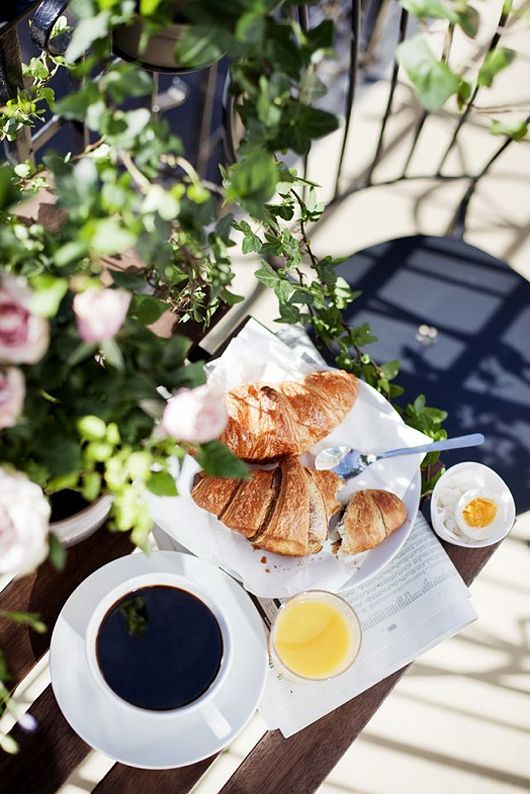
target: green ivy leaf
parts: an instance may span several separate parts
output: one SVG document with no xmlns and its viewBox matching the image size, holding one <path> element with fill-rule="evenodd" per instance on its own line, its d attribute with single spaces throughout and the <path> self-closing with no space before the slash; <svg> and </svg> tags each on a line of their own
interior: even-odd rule
<svg viewBox="0 0 530 794">
<path fill-rule="evenodd" d="M 80 260 L 87 255 L 88 251 L 87 243 L 81 240 L 71 240 L 56 249 L 53 253 L 53 260 L 57 267 L 62 268 L 67 266 L 76 260 Z"/>
<path fill-rule="evenodd" d="M 255 273 L 256 278 L 267 287 L 274 289 L 280 277 L 277 272 L 267 261 L 263 260 L 259 269 Z"/>
<path fill-rule="evenodd" d="M 5 164 L 0 166 L 0 210 L 7 209 L 20 200 L 21 194 L 17 187 L 13 184 L 13 170 L 11 166 Z"/>
<path fill-rule="evenodd" d="M 260 251 L 262 247 L 262 241 L 253 231 L 248 222 L 243 220 L 236 225 L 235 228 L 241 231 L 244 235 L 242 245 L 242 250 L 243 254 Z"/>
<path fill-rule="evenodd" d="M 401 6 L 410 13 L 419 19 L 430 18 L 437 18 L 446 19 L 455 25 L 458 21 L 458 15 L 452 8 L 444 3 L 443 0 L 400 0 Z"/>
<path fill-rule="evenodd" d="M 162 0 L 140 0 L 140 14 L 143 16 L 150 16 L 154 14 L 158 8 Z"/>
<path fill-rule="evenodd" d="M 76 92 L 69 93 L 55 104 L 55 110 L 58 115 L 68 120 L 84 120 L 89 107 L 97 102 L 100 97 L 99 91 L 96 84 L 89 80 L 83 87 Z"/>
<path fill-rule="evenodd" d="M 248 45 L 260 46 L 264 40 L 266 28 L 266 19 L 262 12 L 252 10 L 244 14 L 238 19 L 235 30 L 235 35 L 236 39 Z"/>
<path fill-rule="evenodd" d="M 176 64 L 187 68 L 198 68 L 219 59 L 224 53 L 216 41 L 215 30 L 203 25 L 194 24 L 185 28 L 177 43 L 175 51 L 175 60 Z"/>
<path fill-rule="evenodd" d="M 334 31 L 334 27 L 333 23 L 330 19 L 326 19 L 317 26 L 307 31 L 305 35 L 308 42 L 313 52 L 323 49 L 330 49 L 333 45 Z"/>
<path fill-rule="evenodd" d="M 385 378 L 389 381 L 395 378 L 399 372 L 400 366 L 400 362 L 397 360 L 393 360 L 382 365 L 381 366 L 381 370 Z"/>
<path fill-rule="evenodd" d="M 150 325 L 160 318 L 160 317 L 168 308 L 167 304 L 155 297 L 150 295 L 138 294 L 134 294 L 128 315 L 146 325 Z"/>
<path fill-rule="evenodd" d="M 54 533 L 50 533 L 48 537 L 49 545 L 49 549 L 48 558 L 55 569 L 60 571 L 64 570 L 66 562 L 67 553 L 65 548 L 61 542 Z"/>
<path fill-rule="evenodd" d="M 51 435 L 41 447 L 39 451 L 39 457 L 47 467 L 51 476 L 55 476 L 67 474 L 78 471 L 81 467 L 81 449 L 77 440 L 60 434 L 55 435 Z"/>
<path fill-rule="evenodd" d="M 106 37 L 109 33 L 110 11 L 104 10 L 93 16 L 87 17 L 80 20 L 73 32 L 71 40 L 65 53 L 65 60 L 72 63 L 82 56 L 92 43 L 98 39 Z"/>
<path fill-rule="evenodd" d="M 490 132 L 495 135 L 499 135 L 508 137 L 516 141 L 521 141 L 527 136 L 528 130 L 528 124 L 525 120 L 512 122 L 502 122 L 498 120 L 493 120 L 490 127 Z"/>
<path fill-rule="evenodd" d="M 435 56 L 423 36 L 416 36 L 402 43 L 397 49 L 398 61 L 407 74 L 417 93 L 419 99 L 425 109 L 432 113 L 440 109 L 445 103 L 449 97 L 458 91 L 459 79 L 452 71 L 448 65 L 439 61 Z"/>
<path fill-rule="evenodd" d="M 498 47 L 488 53 L 479 71 L 477 79 L 477 86 L 491 87 L 495 76 L 501 71 L 510 65 L 516 56 L 516 52 L 508 48 Z"/>
<path fill-rule="evenodd" d="M 283 114 L 280 129 L 280 142 L 282 147 L 291 149 L 302 155 L 308 152 L 313 139 L 317 139 L 325 136 L 336 130 L 338 126 L 338 120 L 336 116 L 323 110 L 315 108 L 298 101 L 293 100 L 288 111 Z"/>
<path fill-rule="evenodd" d="M 462 79 L 459 82 L 457 93 L 457 104 L 460 111 L 465 105 L 466 105 L 470 98 L 471 94 L 471 87 L 470 83 Z"/>
<path fill-rule="evenodd" d="M 30 282 L 32 289 L 34 292 L 31 302 L 31 308 L 34 313 L 43 317 L 54 317 L 57 313 L 61 302 L 68 289 L 68 283 L 66 279 L 58 278 L 46 273 L 42 273 L 31 277 Z"/>
<path fill-rule="evenodd" d="M 171 497 L 179 495 L 174 479 L 169 472 L 161 471 L 159 472 L 153 472 L 150 477 L 146 482 L 146 487 L 154 494 L 158 496 L 164 496 Z"/>
<path fill-rule="evenodd" d="M 87 241 L 91 252 L 97 256 L 102 256 L 122 253 L 126 250 L 133 247 L 136 240 L 135 235 L 129 230 L 123 227 L 120 222 L 111 218 L 104 218 L 96 220 L 90 219 L 83 228 L 82 232 L 83 236 Z"/>
<path fill-rule="evenodd" d="M 41 634 L 46 633 L 47 629 L 46 625 L 40 620 L 40 615 L 37 613 L 13 611 L 0 610 L 0 616 L 18 624 L 27 625 L 35 631 Z"/>
<path fill-rule="evenodd" d="M 149 73 L 145 70 L 131 63 L 121 62 L 103 75 L 99 82 L 100 88 L 108 92 L 113 101 L 117 104 L 122 104 L 127 98 L 144 96 L 152 94 L 153 89 L 153 81 Z"/>
<path fill-rule="evenodd" d="M 209 475 L 227 478 L 248 479 L 249 475 L 249 470 L 245 463 L 238 458 L 225 446 L 220 442 L 215 440 L 200 445 L 197 451 L 196 458 L 202 469 Z"/>
<path fill-rule="evenodd" d="M 354 344 L 360 347 L 376 342 L 378 338 L 372 334 L 370 327 L 368 323 L 364 323 L 356 328 L 351 329 L 352 337 Z"/>
<path fill-rule="evenodd" d="M 480 25 L 480 16 L 477 10 L 466 1 L 468 0 L 462 0 L 454 5 L 458 16 L 458 23 L 466 35 L 471 38 L 475 38 L 478 32 Z"/>
<path fill-rule="evenodd" d="M 258 218 L 263 217 L 265 211 L 263 206 L 274 194 L 278 178 L 278 167 L 273 157 L 262 150 L 253 150 L 244 156 L 242 160 L 231 167 L 226 185 L 226 202 L 238 201 L 253 215 Z"/>
</svg>

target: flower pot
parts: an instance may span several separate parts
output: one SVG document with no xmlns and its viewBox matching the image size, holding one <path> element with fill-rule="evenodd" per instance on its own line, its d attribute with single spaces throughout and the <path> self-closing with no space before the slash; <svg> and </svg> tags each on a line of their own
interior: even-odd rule
<svg viewBox="0 0 530 794">
<path fill-rule="evenodd" d="M 210 66 L 220 59 L 207 60 L 196 65 L 192 68 L 178 64 L 175 57 L 175 50 L 177 42 L 183 33 L 189 26 L 185 17 L 177 16 L 174 24 L 170 25 L 164 30 L 150 35 L 147 44 L 140 53 L 140 40 L 142 32 L 142 21 L 134 21 L 130 24 L 117 27 L 113 33 L 113 52 L 123 59 L 138 63 L 145 69 L 157 72 L 174 73 L 188 73 Z"/>
<path fill-rule="evenodd" d="M 54 498 L 52 498 L 52 520 L 50 524 L 50 532 L 54 533 L 65 547 L 73 546 L 95 533 L 108 517 L 113 498 L 108 495 L 101 497 L 80 510 L 76 510 L 81 500 L 74 499 L 80 495 L 74 493 L 73 497 L 69 496 L 74 492 L 61 492 L 59 499 L 61 503 L 58 509 L 54 509 Z M 71 504 L 73 512 L 69 515 L 64 516 L 69 504 Z M 58 519 L 54 520 L 54 512 L 59 515 Z"/>
</svg>

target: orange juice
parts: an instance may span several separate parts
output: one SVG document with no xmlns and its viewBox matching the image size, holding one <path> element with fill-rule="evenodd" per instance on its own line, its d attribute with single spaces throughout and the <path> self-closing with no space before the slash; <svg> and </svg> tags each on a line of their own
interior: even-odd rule
<svg viewBox="0 0 530 794">
<path fill-rule="evenodd" d="M 272 631 L 273 652 L 287 671 L 301 677 L 311 679 L 324 679 L 332 677 L 344 671 L 352 662 L 358 653 L 361 637 L 361 632 L 357 617 L 349 605 L 340 598 L 329 593 L 313 591 L 296 596 L 284 605 L 279 612 Z"/>
</svg>

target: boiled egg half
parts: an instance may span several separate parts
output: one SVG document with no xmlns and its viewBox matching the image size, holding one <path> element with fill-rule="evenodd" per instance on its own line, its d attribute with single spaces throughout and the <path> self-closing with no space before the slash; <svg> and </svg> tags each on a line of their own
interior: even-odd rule
<svg viewBox="0 0 530 794">
<path fill-rule="evenodd" d="M 474 540 L 484 540 L 496 535 L 499 530 L 506 522 L 505 503 L 501 494 L 496 494 L 489 488 L 477 488 L 464 493 L 457 502 L 454 515 L 458 529 L 466 536 Z"/>
</svg>

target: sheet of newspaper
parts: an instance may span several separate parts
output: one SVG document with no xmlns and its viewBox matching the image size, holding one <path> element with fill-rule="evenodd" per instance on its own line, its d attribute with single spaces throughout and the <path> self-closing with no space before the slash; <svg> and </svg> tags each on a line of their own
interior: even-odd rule
<svg viewBox="0 0 530 794">
<path fill-rule="evenodd" d="M 260 711 L 269 729 L 279 728 L 284 736 L 290 736 L 414 660 L 422 653 L 457 632 L 478 617 L 469 600 L 469 591 L 446 553 L 420 512 L 408 540 L 392 562 L 370 581 L 340 593 L 357 611 L 363 630 L 363 640 L 359 655 L 351 668 L 336 679 L 322 682 L 294 682 L 283 677 L 271 666 L 268 680 Z M 277 611 L 279 602 L 259 599 L 259 603 L 265 622 L 271 621 Z"/>
</svg>

